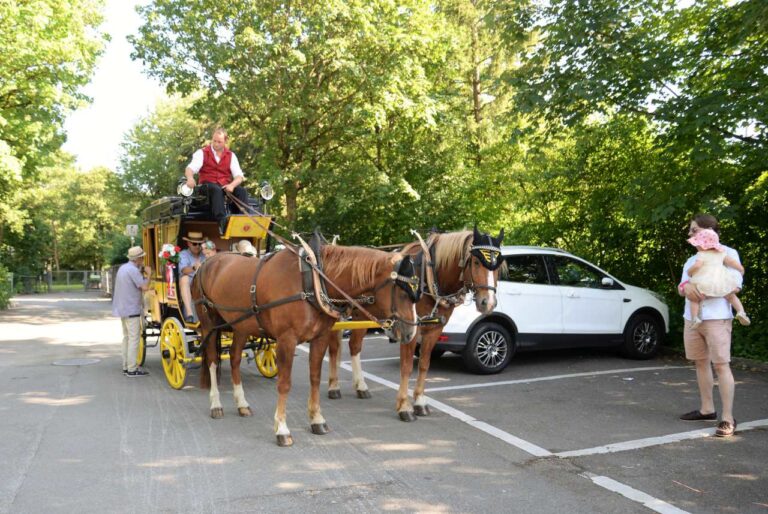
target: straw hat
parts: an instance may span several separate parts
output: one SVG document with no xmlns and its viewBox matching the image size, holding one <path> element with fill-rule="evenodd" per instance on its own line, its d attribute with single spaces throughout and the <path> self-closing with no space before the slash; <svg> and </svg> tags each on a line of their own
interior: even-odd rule
<svg viewBox="0 0 768 514">
<path fill-rule="evenodd" d="M 131 247 L 128 251 L 127 258 L 132 261 L 133 260 L 144 257 L 145 253 L 143 249 L 139 246 L 133 246 L 135 247 Z"/>
<path fill-rule="evenodd" d="M 202 232 L 195 231 L 191 231 L 189 232 L 188 232 L 187 236 L 182 238 L 183 240 L 194 243 L 198 243 L 202 244 L 204 241 Z"/>
</svg>

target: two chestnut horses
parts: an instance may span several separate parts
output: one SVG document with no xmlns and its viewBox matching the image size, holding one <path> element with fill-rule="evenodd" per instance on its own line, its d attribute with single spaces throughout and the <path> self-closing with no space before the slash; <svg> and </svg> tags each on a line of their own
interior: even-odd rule
<svg viewBox="0 0 768 514">
<path fill-rule="evenodd" d="M 192 293 L 201 326 L 204 351 L 201 378 L 202 388 L 210 387 L 211 417 L 218 418 L 224 416 L 217 385 L 219 369 L 219 330 L 233 331 L 230 353 L 234 399 L 240 416 L 251 416 L 252 412 L 243 392 L 240 370 L 243 349 L 249 336 L 266 334 L 276 340 L 278 374 L 277 383 L 278 399 L 274 419 L 274 428 L 278 445 L 289 446 L 294 443 L 286 422 L 286 404 L 291 385 L 291 374 L 296 345 L 305 342 L 310 342 L 310 390 L 308 412 L 312 432 L 316 434 L 328 433 L 328 427 L 321 413 L 319 395 L 322 361 L 326 351 L 327 338 L 317 336 L 329 333 L 336 319 L 310 304 L 306 299 L 299 259 L 292 251 L 286 249 L 262 259 L 247 258 L 236 254 L 218 254 L 205 262 L 196 275 L 192 287 Z M 417 317 L 414 303 L 418 298 L 407 279 L 415 275 L 411 257 L 366 248 L 333 246 L 323 246 L 320 252 L 324 272 L 331 281 L 352 298 L 366 294 L 374 297 L 375 305 L 387 314 L 392 323 L 389 335 L 401 342 L 408 342 L 415 336 Z M 332 285 L 327 285 L 328 297 L 343 300 L 340 293 Z"/>
<path fill-rule="evenodd" d="M 423 293 L 417 304 L 417 311 L 420 317 L 436 317 L 438 322 L 420 324 L 416 338 L 408 344 L 400 344 L 400 383 L 396 403 L 396 409 L 402 421 L 415 421 L 415 415 L 426 416 L 430 414 L 424 393 L 426 377 L 430 364 L 431 353 L 455 307 L 463 301 L 465 293 L 472 292 L 477 310 L 483 314 L 489 314 L 495 307 L 497 302 L 495 293 L 498 279 L 498 269 L 502 262 L 499 248 L 503 238 L 503 229 L 496 238 L 475 230 L 431 235 L 427 241 L 434 263 L 434 280 L 437 284 L 437 299 L 434 289 L 429 287 L 427 273 L 421 273 Z M 360 357 L 365 330 L 354 330 L 350 336 L 349 346 L 353 371 L 353 385 L 359 398 L 371 398 L 363 376 Z M 341 398 L 338 376 L 340 336 L 329 338 L 329 399 Z M 416 344 L 420 344 L 420 354 L 418 364 L 418 377 L 413 393 L 413 408 L 408 400 L 408 383 L 413 367 L 413 360 Z M 422 266 L 426 265 L 422 244 L 415 242 L 406 246 L 401 252 L 417 259 L 420 253 Z"/>
</svg>

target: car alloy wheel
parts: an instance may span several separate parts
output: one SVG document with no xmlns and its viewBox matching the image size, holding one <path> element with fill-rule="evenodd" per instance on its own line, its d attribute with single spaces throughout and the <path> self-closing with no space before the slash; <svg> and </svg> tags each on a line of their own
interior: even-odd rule
<svg viewBox="0 0 768 514">
<path fill-rule="evenodd" d="M 497 373 L 504 369 L 510 361 L 515 349 L 513 340 L 507 329 L 496 323 L 489 323 L 478 325 L 471 335 L 463 354 L 464 361 L 468 369 L 472 372 L 480 374 L 488 374 Z"/>
<path fill-rule="evenodd" d="M 640 359 L 649 359 L 653 357 L 657 354 L 662 341 L 662 333 L 658 321 L 652 317 L 646 314 L 639 314 L 630 319 L 625 332 L 624 354 L 629 358 Z"/>
</svg>

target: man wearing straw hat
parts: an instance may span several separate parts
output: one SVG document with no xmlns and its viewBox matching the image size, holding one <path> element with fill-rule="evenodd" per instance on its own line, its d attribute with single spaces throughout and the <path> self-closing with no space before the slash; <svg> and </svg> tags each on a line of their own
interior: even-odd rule
<svg viewBox="0 0 768 514">
<path fill-rule="evenodd" d="M 244 204 L 248 204 L 248 194 L 244 187 L 240 185 L 245 179 L 237 157 L 226 145 L 228 139 L 227 132 L 219 126 L 213 132 L 210 145 L 198 150 L 194 153 L 191 161 L 185 170 L 186 184 L 190 189 L 195 187 L 195 174 L 199 175 L 199 193 L 207 196 L 211 211 L 219 226 L 219 232 L 223 235 L 227 220 L 224 205 L 224 191 L 229 192 Z M 235 212 L 240 212 L 240 207 L 234 206 Z"/>
<path fill-rule="evenodd" d="M 127 255 L 128 261 L 120 267 L 116 275 L 112 304 L 112 314 L 121 318 L 123 336 L 122 347 L 122 366 L 123 374 L 129 377 L 147 376 L 149 373 L 137 366 L 137 354 L 141 331 L 141 318 L 143 307 L 143 292 L 148 291 L 151 268 L 142 266 L 145 253 L 139 245 L 130 248 Z"/>
<path fill-rule="evenodd" d="M 202 232 L 195 231 L 191 231 L 182 239 L 187 242 L 187 248 L 180 252 L 179 259 L 179 280 L 184 312 L 184 318 L 186 322 L 191 323 L 195 321 L 195 310 L 194 312 L 191 296 L 191 282 L 196 272 L 205 260 L 205 256 L 202 252 L 202 245 L 204 241 Z"/>
</svg>

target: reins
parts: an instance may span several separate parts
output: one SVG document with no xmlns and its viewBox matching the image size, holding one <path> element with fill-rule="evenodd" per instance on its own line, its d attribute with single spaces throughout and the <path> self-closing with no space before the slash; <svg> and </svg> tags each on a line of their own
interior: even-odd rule
<svg viewBox="0 0 768 514">
<path fill-rule="evenodd" d="M 371 321 L 380 325 L 386 329 L 390 329 L 396 320 L 408 324 L 412 323 L 397 317 L 394 306 L 394 289 L 393 293 L 392 318 L 381 320 L 376 318 L 365 309 L 358 300 L 350 296 L 333 281 L 316 263 L 314 253 L 295 231 L 292 236 L 299 240 L 305 251 L 304 257 L 298 250 L 299 246 L 292 243 L 267 227 L 265 231 L 285 246 L 285 249 L 295 254 L 299 260 L 305 263 L 320 277 L 338 291 L 344 299 L 333 299 L 328 297 L 321 299 L 333 303 L 347 303 L 360 312 Z M 198 284 L 202 298 L 195 303 L 201 303 L 205 306 L 227 311 L 240 311 L 246 314 L 229 323 L 214 327 L 215 329 L 231 326 L 244 320 L 265 310 L 287 303 L 308 299 L 313 293 L 302 292 L 291 296 L 262 305 L 256 304 L 255 279 L 250 291 L 253 303 L 250 308 L 232 307 L 215 304 L 208 299 L 203 288 L 202 273 Z M 412 286 L 414 279 L 393 271 L 388 278 L 373 289 L 374 293 L 391 282 L 395 284 L 398 280 Z M 259 211 L 241 201 L 226 190 L 225 193 L 236 206 L 253 222 L 259 224 L 248 212 L 249 210 L 263 216 Z M 259 261 L 255 278 L 257 277 L 266 258 Z M 205 268 L 206 260 L 197 272 L 201 272 Z M 373 300 L 363 297 L 365 302 L 373 304 Z M 287 230 L 287 228 L 272 220 L 272 223 Z M 324 309 L 325 314 L 331 315 Z"/>
</svg>

